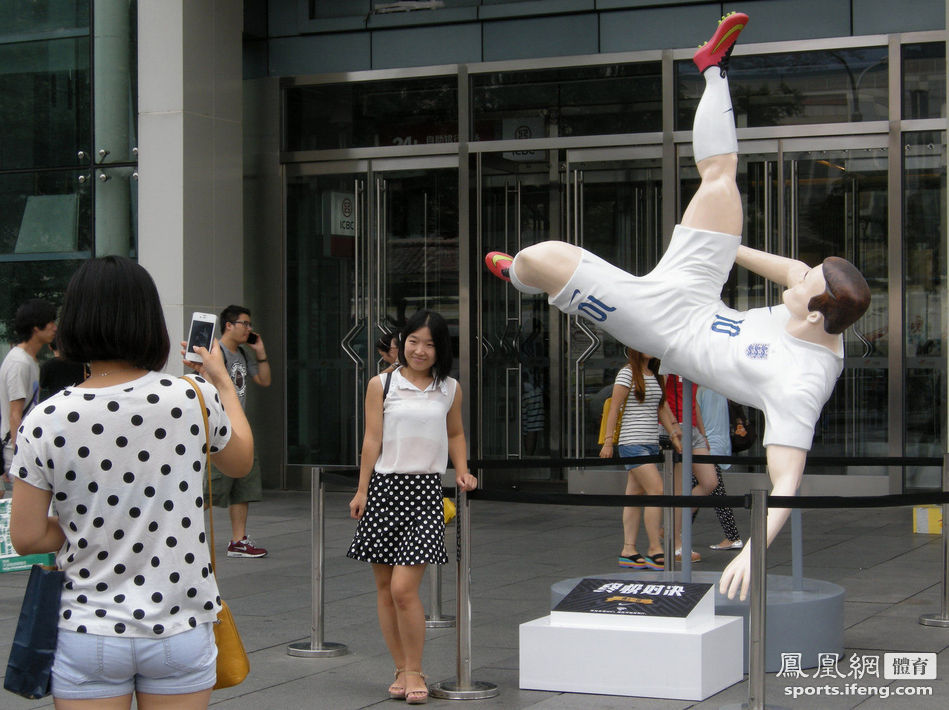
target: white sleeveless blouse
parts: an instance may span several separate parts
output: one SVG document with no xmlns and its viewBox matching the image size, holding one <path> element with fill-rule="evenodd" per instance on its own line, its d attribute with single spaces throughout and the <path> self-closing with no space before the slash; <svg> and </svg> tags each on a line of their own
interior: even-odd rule
<svg viewBox="0 0 949 710">
<path fill-rule="evenodd" d="M 391 382 L 388 393 L 383 402 L 383 439 L 382 450 L 373 470 L 380 474 L 399 473 L 425 474 L 434 473 L 442 474 L 446 471 L 448 460 L 447 414 L 452 404 L 458 382 L 450 377 L 437 383 L 433 382 L 423 391 L 408 381 L 396 370 L 391 375 Z M 384 389 L 386 375 L 381 375 Z"/>
</svg>

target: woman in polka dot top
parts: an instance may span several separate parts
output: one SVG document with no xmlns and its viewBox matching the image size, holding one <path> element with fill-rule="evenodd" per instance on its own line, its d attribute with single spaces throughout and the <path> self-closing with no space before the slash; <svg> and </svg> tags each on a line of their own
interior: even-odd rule
<svg viewBox="0 0 949 710">
<path fill-rule="evenodd" d="M 377 591 L 377 608 L 381 629 L 395 666 L 395 680 L 389 688 L 389 696 L 413 704 L 426 702 L 429 693 L 421 670 L 426 621 L 418 590 L 427 564 L 446 564 L 441 478 L 450 459 L 455 469 L 458 488 L 471 491 L 478 481 L 467 471 L 466 444 L 461 415 L 461 388 L 449 374 L 452 364 L 451 342 L 447 324 L 439 314 L 421 310 L 409 319 L 400 335 L 398 370 L 371 378 L 367 389 L 365 431 L 357 491 L 350 504 L 351 517 L 360 520 L 348 556 L 372 564 Z"/>
<path fill-rule="evenodd" d="M 19 554 L 54 552 L 65 576 L 52 681 L 54 700 L 93 700 L 96 708 L 127 710 L 134 691 L 140 707 L 207 708 L 215 676 L 216 649 L 212 628 L 221 604 L 205 538 L 203 486 L 206 447 L 203 420 L 195 392 L 185 380 L 158 371 L 166 365 L 170 347 L 157 288 L 144 268 L 120 256 L 85 261 L 67 286 L 59 327 L 62 352 L 70 360 L 88 363 L 91 374 L 82 384 L 65 389 L 30 412 L 19 431 L 10 473 L 14 479 L 11 536 Z M 205 362 L 195 367 L 208 411 L 212 461 L 229 476 L 245 476 L 252 463 L 253 439 L 216 343 L 211 352 L 197 348 Z"/>
</svg>

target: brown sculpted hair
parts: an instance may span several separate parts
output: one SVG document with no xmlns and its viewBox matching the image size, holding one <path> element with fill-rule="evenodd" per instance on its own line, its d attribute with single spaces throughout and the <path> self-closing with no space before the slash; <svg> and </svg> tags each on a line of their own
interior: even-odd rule
<svg viewBox="0 0 949 710">
<path fill-rule="evenodd" d="M 852 263 L 839 257 L 828 257 L 823 261 L 822 270 L 827 286 L 824 293 L 811 299 L 808 304 L 808 311 L 819 311 L 824 316 L 824 328 L 827 333 L 839 334 L 859 319 L 866 311 L 870 302 L 870 289 L 863 276 Z"/>
</svg>

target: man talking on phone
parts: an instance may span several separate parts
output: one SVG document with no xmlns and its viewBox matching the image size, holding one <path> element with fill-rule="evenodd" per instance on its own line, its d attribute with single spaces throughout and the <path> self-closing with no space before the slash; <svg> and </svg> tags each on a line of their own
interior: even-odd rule
<svg viewBox="0 0 949 710">
<path fill-rule="evenodd" d="M 226 366 L 239 397 L 242 407 L 246 407 L 246 393 L 248 377 L 261 387 L 269 387 L 271 383 L 271 371 L 262 338 L 252 330 L 250 309 L 236 305 L 229 305 L 220 315 L 221 336 L 220 343 Z M 267 550 L 256 545 L 247 535 L 247 522 L 250 503 L 262 500 L 262 481 L 259 463 L 255 452 L 253 467 L 247 477 L 236 479 L 225 476 L 212 467 L 212 494 L 210 498 L 214 506 L 228 507 L 232 530 L 231 538 L 227 550 L 227 556 L 237 558 L 258 558 L 267 556 Z M 253 352 L 253 357 L 248 356 L 247 349 Z"/>
</svg>

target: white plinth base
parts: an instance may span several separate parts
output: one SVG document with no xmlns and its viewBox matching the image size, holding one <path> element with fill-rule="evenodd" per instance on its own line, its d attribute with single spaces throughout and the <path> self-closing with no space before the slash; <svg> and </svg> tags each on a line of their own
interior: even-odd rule
<svg viewBox="0 0 949 710">
<path fill-rule="evenodd" d="M 742 680 L 742 622 L 740 617 L 716 616 L 706 623 L 684 630 L 638 630 L 633 627 L 595 627 L 555 626 L 549 615 L 520 625 L 520 689 L 527 689 L 690 700 L 703 700 L 731 685 Z"/>
</svg>

